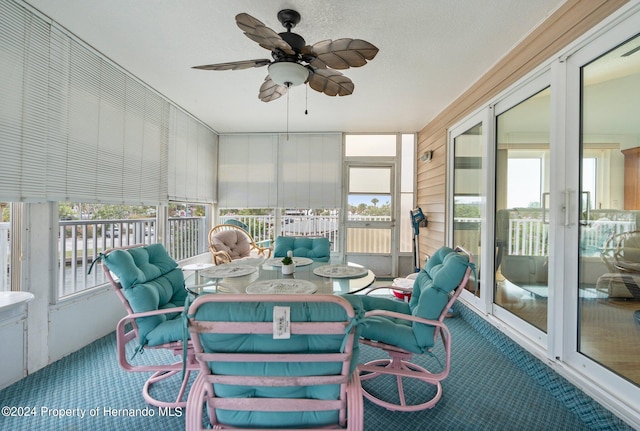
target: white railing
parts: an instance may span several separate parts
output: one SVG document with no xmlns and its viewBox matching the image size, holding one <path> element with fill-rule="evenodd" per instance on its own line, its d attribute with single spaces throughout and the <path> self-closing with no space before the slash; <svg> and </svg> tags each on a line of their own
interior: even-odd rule
<svg viewBox="0 0 640 431">
<path fill-rule="evenodd" d="M 192 257 L 205 252 L 208 250 L 207 236 L 208 232 L 205 217 L 182 217 L 178 218 L 169 218 L 168 223 L 168 234 L 165 243 L 167 250 L 171 257 L 178 261 Z"/>
<path fill-rule="evenodd" d="M 510 219 L 507 245 L 508 255 L 535 256 L 547 256 L 549 252 L 548 247 L 548 239 L 549 225 L 538 219 Z M 582 221 L 580 232 L 580 247 L 584 254 L 599 255 L 607 239 L 612 235 L 637 230 L 635 221 L 594 220 L 588 222 Z M 472 223 L 478 226 L 482 220 L 478 218 L 456 218 L 455 222 L 458 226 L 462 226 L 466 223 Z M 467 230 L 461 227 L 460 232 Z"/>
<path fill-rule="evenodd" d="M 509 226 L 508 255 L 515 255 L 538 256 L 544 256 L 548 255 L 548 224 L 544 223 L 540 220 L 530 219 L 509 219 Z"/>
<path fill-rule="evenodd" d="M 58 297 L 67 296 L 107 282 L 100 268 L 96 268 L 88 275 L 89 266 L 100 254 L 107 249 L 136 244 L 151 244 L 157 242 L 155 217 L 143 219 L 93 220 L 59 221 L 59 257 L 58 262 L 59 272 Z M 207 251 L 205 217 L 182 217 L 180 218 L 169 218 L 165 245 L 170 255 L 176 260 L 181 260 Z"/>
<path fill-rule="evenodd" d="M 332 252 L 339 252 L 339 215 L 282 215 L 279 234 L 283 236 L 303 236 L 326 237 L 330 240 Z M 237 220 L 247 225 L 249 232 L 257 243 L 267 245 L 274 240 L 276 233 L 275 228 L 275 217 L 271 215 L 226 215 L 219 218 L 221 224 L 231 220 Z M 389 233 L 381 230 L 375 233 L 370 230 L 360 232 L 356 242 L 361 245 L 357 250 L 367 250 L 371 252 L 388 252 L 390 241 Z M 390 216 L 365 216 L 349 215 L 350 221 L 391 221 Z"/>
<path fill-rule="evenodd" d="M 321 216 L 309 215 L 284 215 L 281 220 L 280 235 L 287 236 L 312 236 L 316 237 L 320 236 L 329 238 L 333 252 L 338 251 L 338 227 L 339 219 L 338 215 L 326 215 Z M 271 215 L 226 215 L 219 218 L 219 223 L 224 223 L 230 220 L 237 220 L 247 225 L 249 232 L 256 242 L 267 245 L 275 239 L 275 217 Z"/>
<path fill-rule="evenodd" d="M 581 227 L 580 232 L 581 249 L 586 253 L 590 252 L 599 255 L 603 248 L 607 240 L 610 236 L 636 230 L 636 221 L 621 221 L 599 220 L 595 220 L 589 222 Z"/>
<path fill-rule="evenodd" d="M 273 215 L 226 215 L 219 217 L 219 223 L 223 224 L 231 220 L 236 220 L 247 226 L 248 231 L 256 242 L 262 245 L 268 246 L 270 242 L 274 239 L 272 235 L 272 227 L 275 223 L 275 219 Z"/>
<path fill-rule="evenodd" d="M 10 223 L 6 222 L 0 222 L 0 267 L 1 271 L 0 276 L 0 291 L 6 291 L 11 290 L 10 279 L 10 249 L 11 251 L 10 242 Z"/>
</svg>

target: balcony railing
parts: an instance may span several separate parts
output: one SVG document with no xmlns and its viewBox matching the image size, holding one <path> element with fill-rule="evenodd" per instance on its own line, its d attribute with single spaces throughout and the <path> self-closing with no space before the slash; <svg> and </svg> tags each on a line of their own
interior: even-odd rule
<svg viewBox="0 0 640 431">
<path fill-rule="evenodd" d="M 101 270 L 95 270 L 88 274 L 89 265 L 103 251 L 112 248 L 136 244 L 151 244 L 157 242 L 155 217 L 143 219 L 93 220 L 59 221 L 59 272 L 58 297 L 64 297 L 104 283 L 106 280 Z M 174 259 L 179 261 L 207 251 L 205 217 L 181 217 L 179 218 L 169 218 L 165 245 L 169 253 Z"/>
<path fill-rule="evenodd" d="M 549 225 L 538 219 L 528 219 L 510 219 L 507 245 L 508 255 L 537 256 L 547 256 L 549 252 L 548 247 L 548 239 Z M 580 245 L 583 255 L 589 255 L 598 256 L 608 238 L 612 235 L 636 230 L 636 223 L 632 221 L 594 220 L 587 222 L 582 220 L 580 232 Z M 479 239 L 479 230 L 482 220 L 478 218 L 455 218 L 454 228 L 459 238 L 472 238 L 476 243 Z"/>
<path fill-rule="evenodd" d="M 280 235 L 287 236 L 303 236 L 326 237 L 330 240 L 332 252 L 337 252 L 339 247 L 338 234 L 338 225 L 339 219 L 338 215 L 324 215 L 320 216 L 310 215 L 284 215 L 281 220 Z M 257 243 L 268 244 L 275 238 L 275 217 L 271 215 L 227 215 L 220 217 L 220 223 L 224 223 L 232 219 L 237 220 L 247 225 L 249 232 Z"/>
<path fill-rule="evenodd" d="M 87 274 L 89 266 L 99 253 L 109 248 L 141 243 L 149 244 L 157 242 L 155 218 L 123 220 L 76 220 L 59 222 L 59 297 L 67 296 L 106 282 L 101 271 L 92 271 L 91 275 Z M 165 244 L 171 256 L 179 261 L 207 251 L 205 218 L 201 217 L 169 218 Z M 508 254 L 538 256 L 548 255 L 548 226 L 537 219 L 511 219 L 509 225 Z M 333 252 L 338 251 L 338 216 L 295 216 L 282 217 L 281 233 L 285 235 L 308 236 L 325 236 L 330 239 Z M 584 253 L 598 255 L 609 235 L 636 230 L 636 222 L 598 220 L 590 222 L 581 229 L 581 247 Z M 268 216 L 221 216 L 221 222 L 231 219 L 236 219 L 246 224 L 255 240 L 266 244 L 273 239 L 274 217 Z M 0 290 L 10 290 L 10 223 L 0 223 Z M 473 232 L 480 226 L 481 218 L 455 219 L 456 230 Z M 473 229 L 464 229 L 467 223 Z"/>
</svg>

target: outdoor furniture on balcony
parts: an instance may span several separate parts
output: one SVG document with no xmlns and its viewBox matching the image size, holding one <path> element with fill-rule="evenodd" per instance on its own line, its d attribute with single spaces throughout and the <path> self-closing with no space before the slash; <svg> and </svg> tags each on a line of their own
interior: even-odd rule
<svg viewBox="0 0 640 431">
<path fill-rule="evenodd" d="M 596 288 L 600 291 L 606 292 L 609 298 L 626 298 L 640 300 L 640 231 L 633 231 L 611 236 L 606 242 L 601 254 L 601 258 L 608 268 L 609 272 L 602 275 L 598 278 Z"/>
<path fill-rule="evenodd" d="M 318 262 L 328 262 L 330 258 L 330 253 L 331 249 L 329 239 L 325 237 L 302 237 L 280 236 L 276 238 L 273 253 L 274 257 L 286 257 L 288 251 L 292 251 L 294 257 L 303 257 L 310 258 Z"/>
<path fill-rule="evenodd" d="M 107 277 L 127 311 L 127 315 L 118 322 L 116 329 L 117 353 L 120 366 L 126 371 L 145 372 L 153 373 L 143 386 L 143 397 L 147 403 L 160 407 L 186 407 L 185 393 L 190 371 L 197 370 L 197 366 L 190 341 L 186 347 L 183 343 L 184 338 L 182 314 L 187 296 L 184 281 L 184 276 L 176 261 L 171 258 L 162 244 L 153 244 L 148 246 L 137 245 L 105 251 L 100 257 Z M 145 349 L 167 349 L 175 355 L 186 355 L 185 362 L 181 360 L 169 364 L 143 365 L 132 364 L 127 358 L 126 345 L 135 338 L 138 338 L 139 345 L 136 349 L 136 354 Z M 154 398 L 150 392 L 151 385 L 169 378 L 186 370 L 174 401 L 165 401 Z"/>
<path fill-rule="evenodd" d="M 415 411 L 434 407 L 442 395 L 441 381 L 449 375 L 451 356 L 451 339 L 449 330 L 443 322 L 448 312 L 467 283 L 474 267 L 473 256 L 461 248 L 454 250 L 448 247 L 442 247 L 429 258 L 416 278 L 409 303 L 387 298 L 363 295 L 344 295 L 352 304 L 357 313 L 361 311 L 366 313 L 360 343 L 381 349 L 387 353 L 389 358 L 374 360 L 358 366 L 362 381 L 390 375 L 397 378 L 397 394 L 390 394 L 391 388 L 375 392 L 363 385 L 363 395 L 372 402 L 392 411 Z M 442 341 L 445 359 L 439 370 L 434 372 L 409 361 L 414 355 L 431 354 L 439 337 Z M 412 378 L 426 383 L 428 387 L 420 389 L 420 395 L 406 393 L 403 386 L 403 378 Z M 390 287 L 378 287 L 373 289 Z"/>
<path fill-rule="evenodd" d="M 200 371 L 190 390 L 186 412 L 186 430 L 203 430 L 203 413 L 207 411 L 209 428 L 226 429 L 332 429 L 363 430 L 363 402 L 357 370 L 357 332 L 359 328 L 354 311 L 348 302 L 339 296 L 327 295 L 200 295 L 189 308 L 189 329 Z"/>
<path fill-rule="evenodd" d="M 253 253 L 269 258 L 271 251 L 269 248 L 260 246 L 256 243 L 247 230 L 235 224 L 228 223 L 215 226 L 209 231 L 209 248 L 212 254 L 213 262 L 217 265 L 230 262 L 234 260 L 250 257 Z"/>
</svg>

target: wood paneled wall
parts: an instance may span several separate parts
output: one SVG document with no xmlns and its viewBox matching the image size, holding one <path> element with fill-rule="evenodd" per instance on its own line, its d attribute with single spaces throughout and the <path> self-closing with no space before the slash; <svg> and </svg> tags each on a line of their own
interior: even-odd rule
<svg viewBox="0 0 640 431">
<path fill-rule="evenodd" d="M 625 4 L 629 0 L 568 0 L 552 14 L 463 94 L 446 108 L 418 133 L 417 153 L 418 157 L 417 177 L 417 202 L 429 220 L 428 227 L 420 229 L 420 257 L 422 262 L 426 254 L 431 254 L 445 243 L 446 199 L 446 190 L 447 130 L 521 78 Z M 433 159 L 428 163 L 420 162 L 419 156 L 428 150 L 433 151 Z"/>
</svg>

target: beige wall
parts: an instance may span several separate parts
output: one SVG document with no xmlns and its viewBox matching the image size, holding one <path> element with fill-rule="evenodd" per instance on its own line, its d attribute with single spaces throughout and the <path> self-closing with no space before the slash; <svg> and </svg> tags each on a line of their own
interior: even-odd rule
<svg viewBox="0 0 640 431">
<path fill-rule="evenodd" d="M 433 150 L 433 160 L 429 163 L 418 163 L 417 182 L 417 205 L 423 209 L 429 220 L 428 228 L 421 228 L 420 239 L 421 261 L 425 254 L 431 254 L 445 242 L 446 198 L 446 152 L 447 130 L 490 99 L 506 89 L 561 49 L 625 4 L 629 0 L 568 0 L 564 4 L 483 76 L 467 91 L 454 101 L 418 133 L 417 155 L 429 150 Z"/>
</svg>

